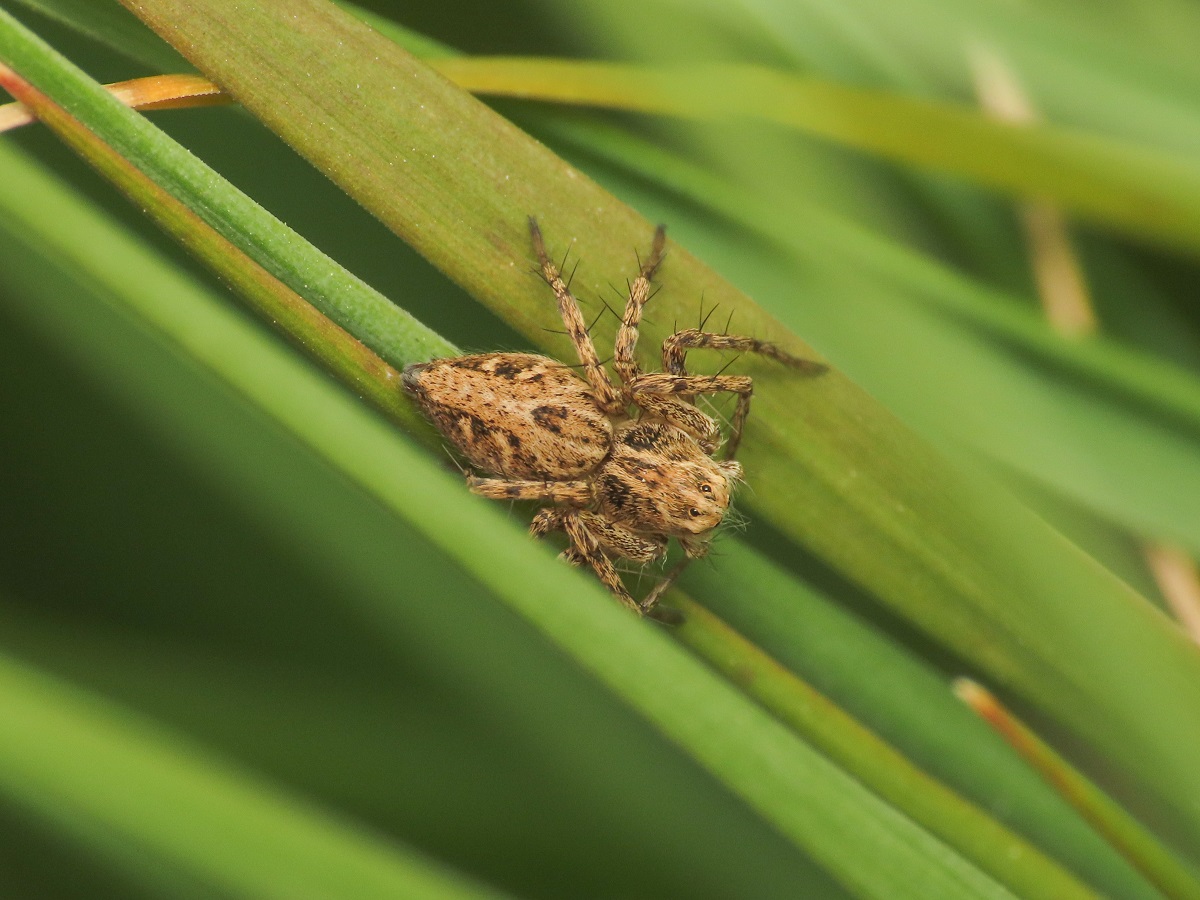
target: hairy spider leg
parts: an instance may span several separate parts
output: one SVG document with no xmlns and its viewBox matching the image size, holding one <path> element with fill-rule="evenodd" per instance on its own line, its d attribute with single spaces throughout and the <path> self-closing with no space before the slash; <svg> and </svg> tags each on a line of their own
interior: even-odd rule
<svg viewBox="0 0 1200 900">
<path fill-rule="evenodd" d="M 501 478 L 483 478 L 469 474 L 466 479 L 469 490 L 478 495 L 497 500 L 527 500 L 548 502 L 576 507 L 587 506 L 592 500 L 591 486 L 588 482 L 579 480 L 554 482 L 510 480 Z"/>
<path fill-rule="evenodd" d="M 628 298 L 615 343 L 614 366 L 626 386 L 641 373 L 634 355 L 639 335 L 639 328 L 644 307 L 652 295 L 651 281 L 664 256 L 665 244 L 665 226 L 660 224 L 656 230 L 649 255 L 645 262 L 640 264 L 639 274 L 629 286 Z"/>
<path fill-rule="evenodd" d="M 598 406 L 608 414 L 618 415 L 624 412 L 626 405 L 621 394 L 613 385 L 599 358 L 589 334 L 577 301 L 571 293 L 558 268 L 547 254 L 542 234 L 535 218 L 531 216 L 528 222 L 533 245 L 543 278 L 555 293 L 559 311 L 568 335 L 575 346 L 587 380 L 592 389 Z"/>
<path fill-rule="evenodd" d="M 725 446 L 725 460 L 732 459 L 740 443 L 742 427 L 749 409 L 749 404 L 753 389 L 753 380 L 747 376 L 674 375 L 661 373 L 642 374 L 632 385 L 635 403 L 644 409 L 653 409 L 671 424 L 690 430 L 685 424 L 703 417 L 709 428 L 700 438 L 701 447 L 710 454 L 715 452 L 720 438 L 719 428 L 713 419 L 691 405 L 691 399 L 700 394 L 734 393 L 738 395 L 737 407 L 731 423 L 730 434 Z"/>
<path fill-rule="evenodd" d="M 560 556 L 567 562 L 576 566 L 585 564 L 592 568 L 605 586 L 626 606 L 643 616 L 652 612 L 662 594 L 674 581 L 683 567 L 682 563 L 640 603 L 629 594 L 607 552 L 638 562 L 648 563 L 662 556 L 666 551 L 665 540 L 646 538 L 620 527 L 589 511 L 564 508 L 553 508 L 540 510 L 531 524 L 530 533 L 535 537 L 542 537 L 554 531 L 565 531 L 571 544 Z M 677 617 L 669 615 L 662 620 L 678 624 Z"/>
<path fill-rule="evenodd" d="M 578 512 L 566 511 L 561 520 L 562 527 L 571 542 L 574 556 L 591 567 L 601 581 L 620 602 L 632 611 L 641 614 L 641 607 L 629 593 L 612 563 L 603 550 L 598 538 L 584 523 L 583 518 Z"/>
<path fill-rule="evenodd" d="M 664 593 L 672 587 L 677 579 L 687 567 L 691 561 L 691 557 L 686 557 L 678 562 L 641 602 L 640 609 L 643 615 L 649 616 L 667 624 L 675 625 L 682 624 L 684 616 L 676 610 L 657 606 Z"/>
<path fill-rule="evenodd" d="M 716 452 L 721 442 L 720 427 L 714 419 L 693 405 L 690 398 L 684 399 L 672 391 L 661 391 L 656 389 L 652 374 L 641 374 L 630 385 L 632 401 L 646 413 L 658 417 L 695 438 L 704 452 L 710 456 Z"/>
<path fill-rule="evenodd" d="M 733 459 L 739 446 L 753 391 L 753 380 L 746 376 L 715 375 L 711 376 L 689 375 L 686 370 L 686 353 L 694 349 L 732 350 L 763 355 L 810 375 L 817 375 L 827 370 L 825 364 L 791 355 L 773 344 L 749 337 L 687 329 L 669 336 L 663 343 L 662 352 L 665 373 L 641 375 L 633 385 L 634 401 L 644 408 L 643 399 L 658 407 L 657 412 L 672 423 L 691 430 L 686 423 L 696 421 L 690 402 L 672 397 L 685 397 L 689 400 L 697 395 L 729 392 L 738 394 L 738 398 L 725 449 L 725 460 Z M 701 435 L 702 446 L 708 446 L 712 433 Z M 710 417 L 703 416 L 716 428 Z"/>
<path fill-rule="evenodd" d="M 604 551 L 617 557 L 640 563 L 650 563 L 666 554 L 667 540 L 660 537 L 646 537 L 614 523 L 593 512 L 581 509 L 554 508 L 540 510 L 531 524 L 530 533 L 536 537 L 541 537 L 551 532 L 565 530 L 565 521 L 569 518 L 575 518 L 595 537 Z M 576 565 L 581 560 L 573 554 L 573 548 L 568 548 L 563 555 Z"/>
<path fill-rule="evenodd" d="M 646 537 L 590 511 L 579 511 L 578 517 L 585 527 L 596 536 L 605 552 L 613 556 L 644 564 L 652 562 L 665 554 L 667 545 L 666 539 L 659 537 Z"/>
</svg>

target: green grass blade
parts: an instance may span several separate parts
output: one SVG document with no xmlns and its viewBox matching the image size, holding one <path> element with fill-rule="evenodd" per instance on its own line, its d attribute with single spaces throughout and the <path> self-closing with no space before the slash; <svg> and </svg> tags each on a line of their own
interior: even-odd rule
<svg viewBox="0 0 1200 900">
<path fill-rule="evenodd" d="M 931 435 L 954 435 L 982 453 L 1065 494 L 1140 533 L 1169 538 L 1200 552 L 1200 381 L 1181 368 L 1107 340 L 1070 341 L 1052 333 L 1041 316 L 1009 297 L 845 218 L 810 204 L 799 209 L 768 202 L 678 155 L 614 128 L 542 119 L 538 133 L 583 153 L 583 159 L 601 159 L 721 215 L 783 251 L 791 263 L 769 258 L 738 265 L 736 248 L 728 245 L 718 252 L 735 263 L 724 272 L 738 282 L 757 276 L 761 294 L 780 318 L 824 347 L 864 385 L 908 421 Z M 711 231 L 706 220 L 683 206 L 675 215 L 676 230 L 698 240 Z M 834 272 L 804 303 L 792 299 L 788 288 L 817 271 Z M 973 376 L 960 393 L 947 373 L 969 367 Z M 837 271 L 854 272 L 853 282 L 838 284 Z M 880 355 L 876 347 L 886 342 L 893 352 Z M 763 290 L 766 272 L 776 285 Z M 1038 415 L 1049 406 L 1054 415 Z"/>
<path fill-rule="evenodd" d="M 354 389 L 403 422 L 405 409 L 396 410 L 395 371 L 380 369 L 375 358 L 287 291 L 176 201 L 101 144 L 62 111 L 22 83 L 5 82 L 12 92 L 68 141 L 187 246 L 255 302 L 261 312 L 318 357 Z M 918 775 L 910 765 L 833 708 L 823 716 L 804 720 L 800 733 L 807 738 L 813 729 L 845 737 L 821 744 L 824 751 L 892 803 L 897 804 L 952 847 L 962 846 L 970 860 L 1024 896 L 1068 897 L 1092 895 L 1074 879 L 1035 850 L 932 781 Z M 741 671 L 757 665 L 761 654 L 743 642 L 729 640 L 729 631 L 707 613 L 680 632 L 686 644 Z M 784 703 L 782 719 L 795 728 L 794 704 Z M 770 696 L 776 699 L 796 693 L 785 678 L 783 688 Z M 765 704 L 779 715 L 778 704 Z M 764 677 L 778 667 L 765 667 Z"/>
<path fill-rule="evenodd" d="M 0 657 L 0 791 L 69 830 L 103 829 L 111 839 L 127 841 L 224 890 L 246 897 L 318 896 L 353 898 L 415 896 L 434 898 L 497 898 L 503 895 L 438 866 L 407 849 L 351 827 L 298 798 L 272 788 L 124 711 L 76 690 L 10 658 Z"/>
<path fill-rule="evenodd" d="M 1198 680 L 1195 652 L 1135 595 L 999 492 L 933 455 L 851 385 L 834 375 L 795 387 L 780 373 L 758 365 L 757 419 L 746 446 L 746 462 L 760 485 L 755 504 L 759 512 L 1005 684 L 1037 702 L 1120 764 L 1199 835 L 1200 817 L 1188 795 L 1189 747 L 1200 741 L 1200 708 L 1186 685 Z M 647 224 L 495 116 L 383 40 L 325 6 L 302 3 L 295 8 L 240 6 L 234 11 L 158 1 L 139 6 L 156 31 L 186 37 L 196 60 L 245 104 L 443 270 L 537 341 L 554 316 L 520 262 L 528 259 L 522 221 L 531 212 L 540 214 L 556 249 L 573 237 L 588 264 L 578 275 L 582 294 L 600 290 L 651 230 Z M 659 299 L 660 321 L 690 318 L 695 297 L 736 309 L 743 328 L 766 337 L 782 335 L 779 326 L 687 254 L 676 249 L 664 274 L 677 298 Z M 309 92 L 302 60 L 319 57 L 327 63 L 320 94 Z M 281 35 L 278 58 L 268 64 L 259 34 Z M 607 226 L 598 234 L 595 211 L 603 210 Z M 662 327 L 645 336 L 649 345 L 662 337 Z M 565 343 L 546 341 L 561 354 Z"/>
<path fill-rule="evenodd" d="M 432 436 L 427 424 L 404 394 L 397 389 L 401 374 L 288 288 L 179 201 L 114 152 L 66 112 L 10 72 L 0 68 L 0 83 L 86 160 L 121 189 L 165 230 L 202 260 L 249 301 L 256 311 L 352 389 L 411 431 Z M 427 343 L 432 333 L 410 318 L 397 317 L 395 333 L 408 335 L 414 345 Z M 301 252 L 317 255 L 316 249 L 296 239 Z M 214 175 L 212 180 L 231 192 L 235 189 Z M 258 217 L 272 222 L 263 210 Z"/>
<path fill-rule="evenodd" d="M 486 58 L 440 60 L 437 67 L 472 92 L 728 122 L 752 119 L 783 125 L 899 161 L 966 176 L 977 182 L 1024 195 L 1045 196 L 1083 217 L 1194 251 L 1200 248 L 1200 171 L 1185 157 L 1047 126 L 1017 127 L 1001 124 L 973 110 L 849 87 L 754 66 L 723 65 L 671 68 L 546 59 Z"/>
<path fill-rule="evenodd" d="M 907 761 L 890 746 L 728 626 L 706 608 L 685 595 L 676 595 L 672 602 L 688 619 L 677 631 L 678 638 L 794 730 L 872 790 L 953 847 L 1018 896 L 1028 898 L 1085 898 L 1097 896 L 1068 872 L 1042 855 L 1034 846 L 1006 828 Z"/>
<path fill-rule="evenodd" d="M 1153 882 L 1171 900 L 1197 900 L 1200 896 L 1200 881 L 1165 850 L 1152 834 L 1096 785 L 1076 770 L 1033 732 L 1001 706 L 989 692 L 966 678 L 955 684 L 956 693 L 998 731 L 1066 798 L 1117 848 Z"/>
<path fill-rule="evenodd" d="M 6 152 L 3 166 L 22 177 L 0 183 L 0 206 L 11 212 L 2 219 L 11 234 L 39 253 L 67 258 L 90 274 L 111 303 L 155 331 L 226 382 L 390 510 L 428 536 L 431 541 L 676 742 L 775 827 L 829 869 L 848 888 L 861 896 L 1002 897 L 1010 895 L 955 853 L 875 797 L 702 666 L 665 635 L 619 609 L 594 582 L 560 565 L 494 508 L 464 493 L 460 482 L 280 346 L 193 285 L 139 257 L 136 268 L 143 277 L 131 285 L 124 277 L 137 250 L 117 234 L 93 235 L 100 225 L 42 184 L 42 201 L 33 209 L 21 199 L 40 176 L 17 156 Z M 863 869 L 863 855 L 869 855 L 879 864 Z M 493 566 L 495 557 L 511 560 L 512 566 Z M 486 556 L 474 551 L 477 546 L 489 546 Z"/>
<path fill-rule="evenodd" d="M 808 585 L 797 581 L 787 570 L 739 543 L 722 544 L 713 565 L 693 567 L 684 578 L 685 589 L 769 656 L 821 692 L 901 752 L 906 759 L 984 809 L 1104 893 L 1113 896 L 1150 898 L 1156 892 L 1005 744 L 951 696 L 945 673 L 878 627 Z M 846 738 L 851 754 L 865 750 L 840 725 L 837 714 L 810 727 L 826 730 L 830 744 Z M 892 790 L 904 790 L 905 767 L 875 775 L 892 779 Z M 983 835 L 966 829 L 960 838 L 970 841 Z M 752 668 L 744 663 L 733 663 L 740 669 Z"/>
<path fill-rule="evenodd" d="M 67 26 L 103 44 L 164 73 L 191 70 L 191 66 L 168 44 L 160 39 L 133 15 L 115 3 L 96 3 L 91 0 L 16 0 L 21 4 Z"/>
<path fill-rule="evenodd" d="M 0 32 L 0 42 L 8 42 L 5 49 L 22 58 L 26 65 L 13 67 L 92 130 L 121 157 L 131 161 L 158 186 L 175 197 L 269 273 L 356 336 L 390 364 L 397 365 L 456 352 L 455 348 L 297 235 L 227 181 L 220 178 L 183 147 L 165 137 L 141 116 L 134 116 L 100 86 L 63 66 L 65 61 L 14 23 Z"/>
</svg>

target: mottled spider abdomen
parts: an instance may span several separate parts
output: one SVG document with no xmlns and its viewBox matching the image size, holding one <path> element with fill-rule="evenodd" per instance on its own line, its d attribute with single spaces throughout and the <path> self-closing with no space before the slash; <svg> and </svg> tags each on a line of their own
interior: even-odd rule
<svg viewBox="0 0 1200 900">
<path fill-rule="evenodd" d="M 591 472 L 606 458 L 612 443 L 613 427 L 607 416 L 597 407 L 586 383 L 561 363 L 542 356 L 522 353 L 491 353 L 439 360 L 407 366 L 403 375 L 404 386 L 421 407 L 425 414 L 475 468 L 510 479 L 543 481 L 579 478 Z"/>
</svg>

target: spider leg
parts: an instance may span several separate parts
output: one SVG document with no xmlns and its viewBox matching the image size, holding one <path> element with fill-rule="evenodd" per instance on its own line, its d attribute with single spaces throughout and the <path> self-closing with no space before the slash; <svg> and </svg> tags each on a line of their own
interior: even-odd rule
<svg viewBox="0 0 1200 900">
<path fill-rule="evenodd" d="M 609 590 L 624 605 L 640 615 L 650 614 L 661 595 L 677 577 L 678 571 L 670 573 L 665 583 L 658 586 L 640 604 L 628 593 L 608 554 L 645 563 L 661 557 L 666 551 L 666 539 L 638 535 L 589 511 L 558 508 L 540 510 L 531 524 L 530 533 L 537 538 L 554 531 L 565 531 L 572 544 L 559 556 L 571 565 L 589 564 Z M 655 617 L 667 622 L 678 623 L 669 615 Z"/>
<path fill-rule="evenodd" d="M 626 386 L 641 373 L 634 355 L 638 339 L 643 308 L 652 295 L 651 280 L 663 258 L 665 245 L 665 226 L 660 225 L 655 233 L 650 253 L 645 262 L 640 264 L 639 274 L 629 286 L 629 291 L 621 325 L 616 336 L 614 366 Z"/>
<path fill-rule="evenodd" d="M 541 509 L 531 523 L 530 534 L 538 538 L 554 531 L 565 530 L 567 518 L 577 519 L 595 538 L 605 552 L 613 556 L 641 563 L 650 563 L 664 555 L 667 547 L 666 538 L 659 536 L 642 536 L 593 512 L 560 508 Z M 577 564 L 580 560 L 574 557 L 573 547 L 563 553 L 567 561 Z"/>
<path fill-rule="evenodd" d="M 661 557 L 666 552 L 667 540 L 661 537 L 641 535 L 611 521 L 596 513 L 584 510 L 575 514 L 583 524 L 597 539 L 607 554 L 640 563 L 649 563 Z"/>
<path fill-rule="evenodd" d="M 530 526 L 530 534 L 537 539 L 556 531 L 561 531 L 564 527 L 563 520 L 569 514 L 569 510 L 558 508 L 542 508 L 534 517 Z"/>
<path fill-rule="evenodd" d="M 554 292 L 557 300 L 559 312 L 565 325 L 567 333 L 575 346 L 586 377 L 601 409 L 610 414 L 621 414 L 625 407 L 621 395 L 613 385 L 600 360 L 590 337 L 577 301 L 571 293 L 559 270 L 546 251 L 543 237 L 535 218 L 529 217 L 529 225 L 533 246 L 538 259 L 541 275 Z"/>
<path fill-rule="evenodd" d="M 524 481 L 495 478 L 483 478 L 473 475 L 467 475 L 467 484 L 472 493 L 493 499 L 504 500 L 535 500 L 579 507 L 585 506 L 592 501 L 590 483 L 583 481 Z"/>
<path fill-rule="evenodd" d="M 735 350 L 763 355 L 808 374 L 817 375 L 827 370 L 824 364 L 792 355 L 772 343 L 749 337 L 701 331 L 697 329 L 688 329 L 674 333 L 665 339 L 662 348 L 663 367 L 668 374 L 686 375 L 685 361 L 687 352 L 692 349 Z"/>
<path fill-rule="evenodd" d="M 563 561 L 574 567 L 582 566 L 585 562 L 584 556 L 572 546 L 565 549 L 560 553 L 558 558 Z"/>
<path fill-rule="evenodd" d="M 752 380 L 746 376 L 697 376 L 688 374 L 686 368 L 686 353 L 693 349 L 735 350 L 763 355 L 810 375 L 817 375 L 827 370 L 824 364 L 787 353 L 774 344 L 749 337 L 707 332 L 696 329 L 687 329 L 669 336 L 662 345 L 664 375 L 640 375 L 633 387 L 636 402 L 642 406 L 636 394 L 659 395 L 660 414 L 677 425 L 689 416 L 678 407 L 689 406 L 689 402 L 668 399 L 672 394 L 689 398 L 702 394 L 730 392 L 738 394 L 725 453 L 725 459 L 733 459 L 741 440 L 742 431 L 748 414 L 753 387 Z M 702 447 L 711 441 L 711 433 L 704 434 L 688 428 L 700 437 Z"/>
<path fill-rule="evenodd" d="M 539 539 L 552 532 L 564 530 L 564 520 L 566 516 L 571 514 L 569 510 L 558 508 L 544 508 L 537 513 L 531 523 L 529 531 L 531 536 Z M 559 554 L 559 558 L 573 566 L 579 566 L 585 562 L 583 558 L 573 545 L 568 547 Z"/>
<path fill-rule="evenodd" d="M 633 598 L 625 587 L 611 561 L 604 552 L 599 540 L 583 523 L 579 515 L 568 513 L 562 516 L 562 526 L 572 544 L 570 556 L 589 565 L 595 572 L 601 581 L 620 602 L 635 613 L 642 614 L 641 607 Z"/>
<path fill-rule="evenodd" d="M 681 396 L 690 398 L 697 395 L 729 392 L 739 394 L 725 451 L 725 460 L 732 459 L 740 442 L 743 426 L 748 413 L 753 387 L 752 379 L 747 376 L 721 375 L 714 376 L 696 375 L 643 374 L 632 385 L 634 400 L 642 409 L 656 406 L 654 398 L 658 398 L 659 414 L 672 423 L 685 428 L 681 423 L 687 416 L 694 419 L 696 413 L 705 418 L 716 433 L 715 441 L 712 432 L 701 437 L 701 446 L 708 452 L 714 452 L 719 438 L 719 430 L 712 419 L 681 400 L 673 399 Z M 694 409 L 694 414 L 685 411 Z"/>
<path fill-rule="evenodd" d="M 644 615 L 670 625 L 678 625 L 683 623 L 684 617 L 682 613 L 677 610 L 658 605 L 663 594 L 673 586 L 675 582 L 691 561 L 690 556 L 679 561 L 675 566 L 651 591 L 642 601 L 640 605 L 640 612 Z"/>
<path fill-rule="evenodd" d="M 720 428 L 714 419 L 687 401 L 676 396 L 667 396 L 644 389 L 645 380 L 654 376 L 640 374 L 631 387 L 632 400 L 646 413 L 658 417 L 693 436 L 706 454 L 713 455 L 721 444 Z"/>
</svg>

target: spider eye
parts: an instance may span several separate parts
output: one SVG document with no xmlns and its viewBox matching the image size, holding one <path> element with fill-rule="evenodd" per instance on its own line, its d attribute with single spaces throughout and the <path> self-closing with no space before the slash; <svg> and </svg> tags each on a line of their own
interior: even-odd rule
<svg viewBox="0 0 1200 900">
<path fill-rule="evenodd" d="M 695 508 L 690 509 L 690 514 L 693 518 L 701 516 L 701 510 Z"/>
<path fill-rule="evenodd" d="M 701 491 L 707 494 L 712 494 L 712 486 L 706 483 L 701 485 Z"/>
</svg>

